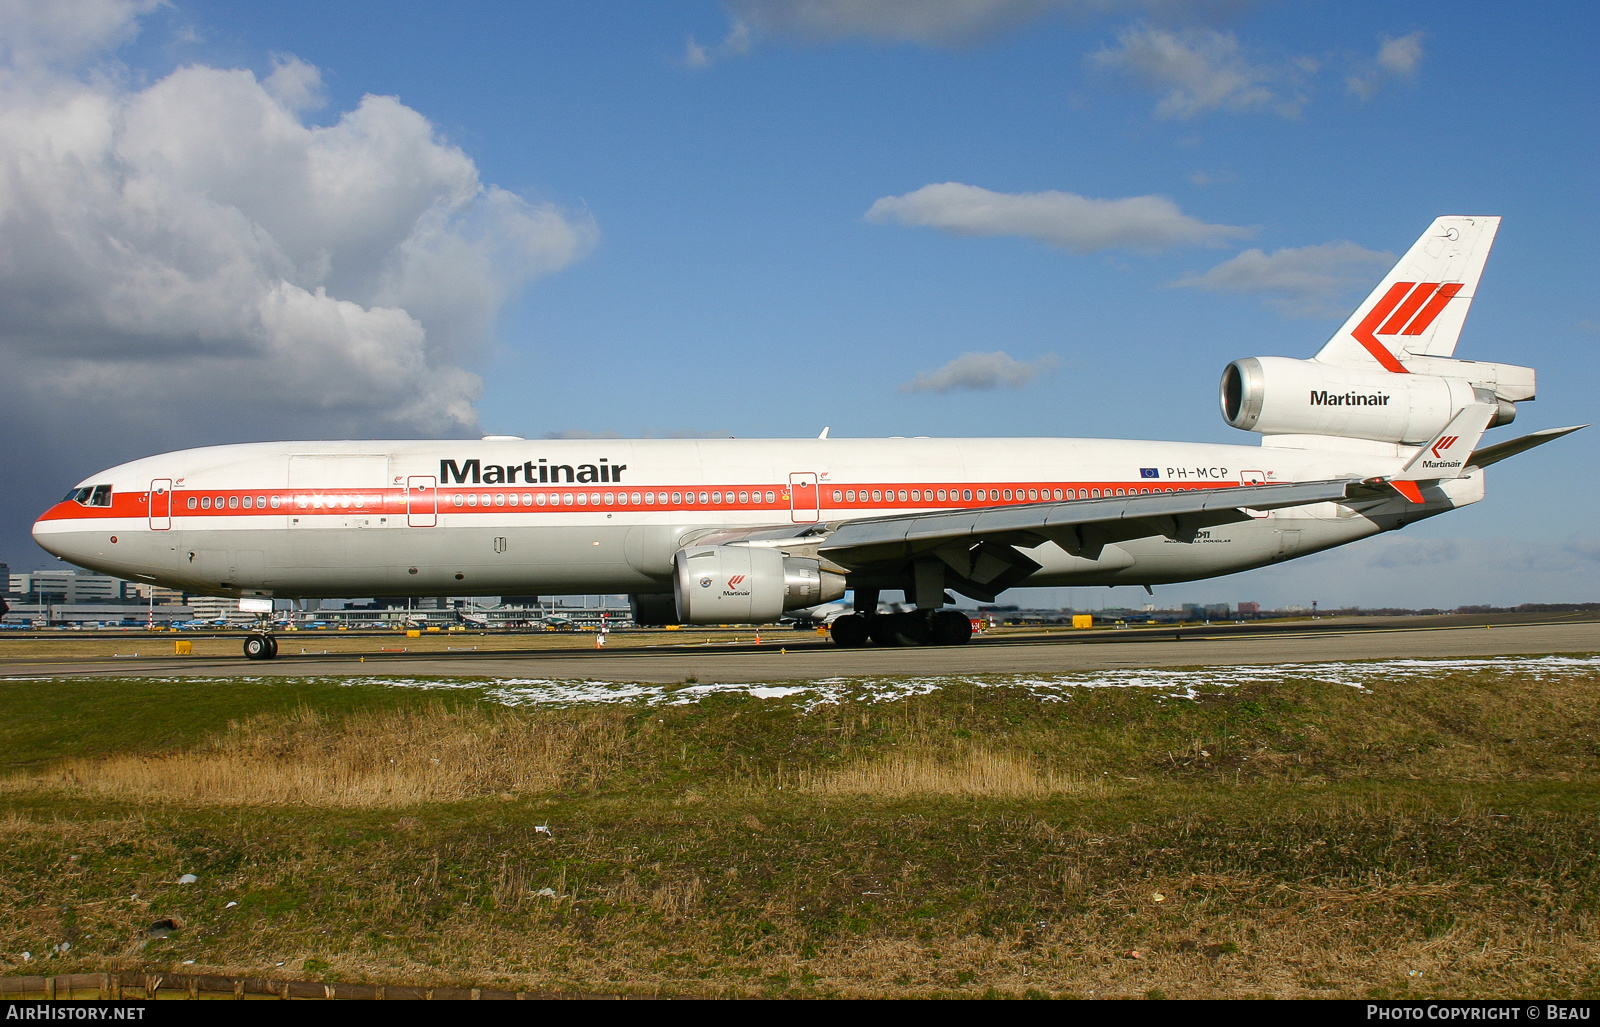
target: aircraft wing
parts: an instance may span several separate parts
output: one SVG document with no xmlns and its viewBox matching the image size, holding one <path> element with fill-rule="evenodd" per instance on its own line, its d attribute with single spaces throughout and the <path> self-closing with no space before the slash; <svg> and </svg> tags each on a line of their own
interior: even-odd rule
<svg viewBox="0 0 1600 1027">
<path fill-rule="evenodd" d="M 964 579 L 958 590 L 977 598 L 1004 591 L 1039 567 L 1015 547 L 1031 548 L 1052 540 L 1073 555 L 1096 560 L 1105 545 L 1156 534 L 1188 542 L 1203 528 L 1251 519 L 1251 512 L 1343 500 L 1375 491 L 1357 478 L 1078 500 L 879 517 L 844 522 L 818 543 L 818 555 L 849 570 L 902 566 L 924 557 L 938 558 Z"/>
</svg>

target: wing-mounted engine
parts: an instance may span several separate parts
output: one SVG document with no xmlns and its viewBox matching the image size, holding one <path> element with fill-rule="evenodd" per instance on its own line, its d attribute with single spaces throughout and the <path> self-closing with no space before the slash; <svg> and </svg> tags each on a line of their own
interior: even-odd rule
<svg viewBox="0 0 1600 1027">
<path fill-rule="evenodd" d="M 1429 442 L 1469 405 L 1488 404 L 1496 408 L 1490 427 L 1511 423 L 1516 414 L 1515 402 L 1534 398 L 1534 371 L 1529 368 L 1432 356 L 1409 357 L 1402 373 L 1280 357 L 1253 357 L 1234 361 L 1225 368 L 1219 390 L 1223 418 L 1233 427 L 1266 435 L 1319 435 L 1412 445 Z"/>
<path fill-rule="evenodd" d="M 786 556 L 775 548 L 744 545 L 693 546 L 678 551 L 674 558 L 674 599 L 679 622 L 699 624 L 743 623 L 768 623 L 778 620 L 786 610 L 807 608 L 842 598 L 846 590 L 845 577 L 822 568 L 819 560 Z"/>
</svg>

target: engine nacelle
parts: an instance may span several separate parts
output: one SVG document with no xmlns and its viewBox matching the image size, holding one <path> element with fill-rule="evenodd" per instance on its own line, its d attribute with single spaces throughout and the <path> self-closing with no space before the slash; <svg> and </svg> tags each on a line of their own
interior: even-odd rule
<svg viewBox="0 0 1600 1027">
<path fill-rule="evenodd" d="M 1435 375 L 1356 369 L 1282 357 L 1255 357 L 1234 361 L 1225 368 L 1219 392 L 1224 419 L 1233 427 L 1270 435 L 1295 434 L 1332 436 L 1417 445 L 1430 441 L 1469 403 L 1496 400 L 1490 393 L 1477 394 L 1469 381 Z M 1514 405 L 1502 399 L 1495 424 L 1508 423 L 1515 413 Z"/>
<path fill-rule="evenodd" d="M 846 590 L 845 577 L 822 569 L 818 560 L 789 557 L 774 549 L 739 545 L 688 547 L 674 554 L 674 599 L 680 623 L 714 624 L 727 623 L 768 623 L 778 620 L 785 610 L 806 608 L 841 598 Z"/>
</svg>

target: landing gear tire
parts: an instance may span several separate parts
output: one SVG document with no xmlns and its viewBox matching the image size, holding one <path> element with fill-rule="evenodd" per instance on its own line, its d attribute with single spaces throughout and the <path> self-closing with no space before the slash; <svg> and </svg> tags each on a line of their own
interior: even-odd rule
<svg viewBox="0 0 1600 1027">
<path fill-rule="evenodd" d="M 971 622 L 965 614 L 952 610 L 942 610 L 935 613 L 931 620 L 932 643 L 938 645 L 964 645 L 970 640 L 972 633 Z"/>
<path fill-rule="evenodd" d="M 868 626 L 865 619 L 858 615 L 851 614 L 838 617 L 832 623 L 830 634 L 835 644 L 846 649 L 864 646 L 868 640 Z"/>
<path fill-rule="evenodd" d="M 888 614 L 878 614 L 868 620 L 868 631 L 872 642 L 876 645 L 882 647 L 897 647 L 903 644 L 895 623 L 900 615 Z"/>
<path fill-rule="evenodd" d="M 905 612 L 892 615 L 887 619 L 890 621 L 889 630 L 893 632 L 900 646 L 923 646 L 932 642 L 933 632 L 928 614 L 924 612 Z"/>
<path fill-rule="evenodd" d="M 243 651 L 246 658 L 252 660 L 267 660 L 275 657 L 277 650 L 275 639 L 271 635 L 257 634 L 251 634 L 244 640 Z"/>
</svg>

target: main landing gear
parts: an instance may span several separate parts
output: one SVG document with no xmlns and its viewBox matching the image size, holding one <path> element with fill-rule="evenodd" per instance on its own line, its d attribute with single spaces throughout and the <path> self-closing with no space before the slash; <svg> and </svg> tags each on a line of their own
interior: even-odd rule
<svg viewBox="0 0 1600 1027">
<path fill-rule="evenodd" d="M 243 651 L 246 658 L 252 660 L 269 660 L 275 658 L 278 652 L 278 645 L 274 635 L 254 632 L 244 638 Z"/>
<path fill-rule="evenodd" d="M 939 645 L 948 646 L 967 644 L 972 634 L 971 622 L 966 614 L 956 610 L 932 609 L 886 614 L 877 613 L 877 590 L 859 589 L 857 593 L 857 608 L 869 612 L 855 613 L 836 618 L 831 627 L 831 636 L 837 645 L 848 648 L 861 647 L 870 643 L 883 647 Z"/>
<path fill-rule="evenodd" d="M 258 615 L 257 627 L 245 638 L 243 645 L 243 655 L 250 660 L 272 660 L 278 655 L 278 643 L 271 631 L 270 615 Z"/>
</svg>

